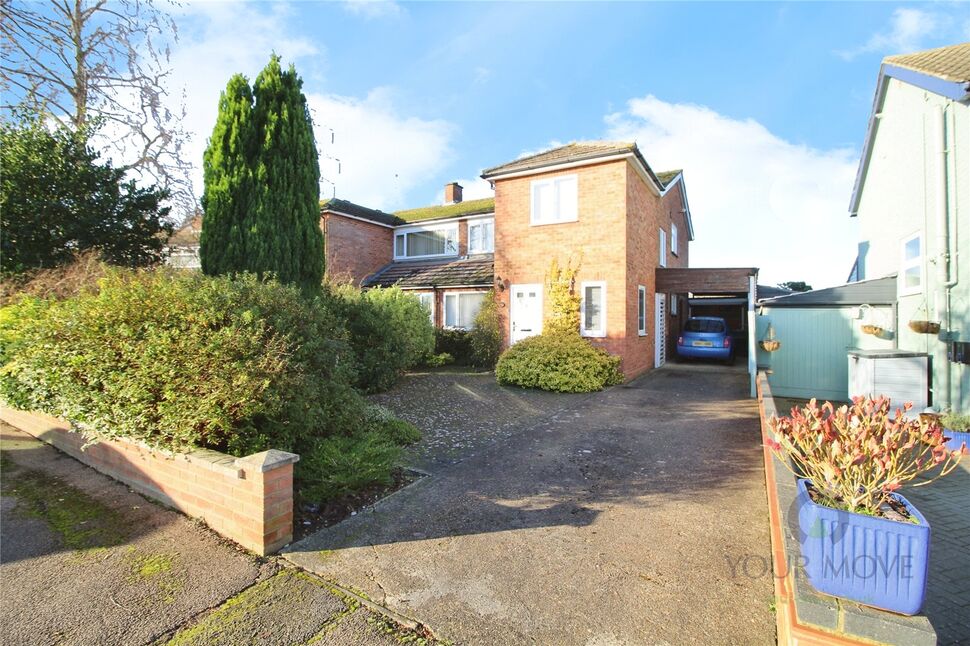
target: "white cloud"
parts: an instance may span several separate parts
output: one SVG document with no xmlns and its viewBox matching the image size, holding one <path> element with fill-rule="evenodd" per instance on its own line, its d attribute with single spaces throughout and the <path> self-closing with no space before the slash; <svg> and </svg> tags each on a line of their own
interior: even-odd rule
<svg viewBox="0 0 970 646">
<path fill-rule="evenodd" d="M 193 177 L 197 195 L 202 196 L 202 157 L 217 116 L 219 95 L 234 72 L 244 73 L 252 82 L 274 51 L 282 57 L 284 66 L 293 63 L 305 81 L 304 87 L 317 127 L 317 140 L 322 153 L 341 160 L 341 172 L 338 176 L 336 162 L 321 157 L 321 173 L 337 184 L 337 195 L 376 208 L 403 208 L 406 192 L 448 164 L 453 126 L 443 121 L 425 120 L 400 114 L 388 89 L 375 89 L 362 98 L 312 92 L 312 83 L 323 76 L 326 52 L 322 41 L 303 38 L 291 28 L 289 5 L 283 3 L 211 2 L 186 4 L 177 17 L 181 30 L 179 43 L 173 49 L 173 88 L 185 87 L 187 116 L 184 125 L 193 137 L 184 154 L 195 166 Z M 332 195 L 332 186 L 322 182 L 321 196 Z M 334 129 L 336 142 L 332 147 L 328 128 Z"/>
<path fill-rule="evenodd" d="M 404 12 L 403 8 L 396 2 L 392 0 L 346 0 L 343 4 L 344 9 L 350 13 L 361 16 L 367 19 L 373 19 L 399 15 Z"/>
<path fill-rule="evenodd" d="M 636 140 L 647 161 L 658 171 L 683 167 L 697 240 L 690 245 L 690 266 L 760 266 L 762 285 L 802 279 L 817 288 L 843 283 L 856 256 L 855 224 L 848 216 L 847 207 L 855 175 L 857 154 L 849 149 L 821 150 L 783 140 L 755 120 L 737 120 L 720 114 L 702 105 L 668 103 L 651 95 L 629 101 L 625 110 L 605 117 L 610 139 Z"/>
<path fill-rule="evenodd" d="M 874 52 L 884 54 L 908 53 L 922 49 L 924 41 L 936 32 L 940 30 L 944 23 L 943 17 L 938 14 L 918 9 L 906 8 L 897 8 L 893 13 L 890 23 L 885 30 L 872 35 L 866 43 L 854 49 L 837 52 L 843 59 L 850 60 L 861 54 Z"/>
<path fill-rule="evenodd" d="M 308 99 L 318 125 L 317 138 L 323 153 L 340 160 L 340 172 L 338 176 L 336 161 L 321 158 L 321 174 L 335 183 L 337 196 L 374 208 L 387 210 L 407 207 L 404 201 L 408 191 L 424 182 L 428 176 L 438 173 L 452 158 L 450 140 L 455 127 L 446 121 L 422 119 L 400 115 L 393 105 L 389 91 L 377 88 L 364 99 L 331 95 L 309 95 Z M 324 196 L 332 195 L 332 188 L 325 183 L 322 190 Z M 331 146 L 329 132 L 325 127 L 333 128 L 335 143 Z"/>
</svg>

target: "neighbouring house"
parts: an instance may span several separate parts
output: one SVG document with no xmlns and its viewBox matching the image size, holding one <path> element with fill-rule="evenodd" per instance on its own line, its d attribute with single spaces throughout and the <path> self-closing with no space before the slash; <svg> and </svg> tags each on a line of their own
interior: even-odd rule
<svg viewBox="0 0 970 646">
<path fill-rule="evenodd" d="M 908 393 L 902 399 L 970 412 L 970 265 L 967 257 L 970 241 L 970 45 L 966 44 L 885 58 L 878 76 L 875 97 L 849 211 L 858 221 L 858 255 L 846 285 L 762 301 L 757 333 L 762 340 L 770 323 L 781 346 L 773 353 L 759 352 L 758 362 L 771 370 L 769 381 L 775 395 L 845 400 L 855 394 Z M 871 370 L 877 382 L 860 391 L 860 366 Z"/>
<path fill-rule="evenodd" d="M 970 224 L 970 42 L 958 45 L 885 58 L 879 73 L 874 102 L 849 211 L 858 220 L 859 252 L 852 278 L 862 280 L 896 274 L 896 314 L 894 342 L 897 348 L 929 355 L 931 405 L 970 412 Z M 913 331 L 910 322 L 929 321 L 929 334 Z"/>
<path fill-rule="evenodd" d="M 575 287 L 581 298 L 581 333 L 594 343 L 621 357 L 628 378 L 664 362 L 671 338 L 676 339 L 679 317 L 686 316 L 687 294 L 656 291 L 657 268 L 687 268 L 688 246 L 694 235 L 682 171 L 653 172 L 634 142 L 584 142 L 573 143 L 485 170 L 481 175 L 494 186 L 495 198 L 464 201 L 460 184 L 446 185 L 444 204 L 386 214 L 336 198 L 322 205 L 328 273 L 368 287 L 395 285 L 418 294 L 437 327 L 469 329 L 487 290 L 495 289 L 507 345 L 541 332 L 548 311 L 544 292 L 551 261 L 580 263 Z"/>
<path fill-rule="evenodd" d="M 167 242 L 166 255 L 166 262 L 171 266 L 181 269 L 201 269 L 199 250 L 199 244 L 202 225 L 202 215 L 195 215 L 171 235 Z"/>
</svg>

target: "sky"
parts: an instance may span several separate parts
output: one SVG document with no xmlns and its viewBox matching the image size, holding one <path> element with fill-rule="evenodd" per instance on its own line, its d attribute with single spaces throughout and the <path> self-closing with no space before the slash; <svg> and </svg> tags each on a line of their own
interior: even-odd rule
<svg viewBox="0 0 970 646">
<path fill-rule="evenodd" d="M 690 247 L 690 266 L 760 266 L 762 284 L 804 280 L 816 288 L 844 283 L 856 256 L 856 231 L 847 211 L 882 57 L 970 40 L 970 3 L 642 3 L 230 2 L 186 2 L 175 9 L 180 38 L 173 49 L 171 86 L 184 90 L 190 159 L 198 168 L 215 120 L 219 94 L 233 72 L 253 79 L 275 51 L 303 77 L 321 151 L 322 193 L 388 211 L 441 203 L 444 183 L 460 181 L 467 199 L 492 195 L 481 170 L 556 145 L 584 139 L 635 140 L 655 171 L 683 168 L 696 236 Z M 194 176 L 201 195 L 201 172 Z"/>
</svg>

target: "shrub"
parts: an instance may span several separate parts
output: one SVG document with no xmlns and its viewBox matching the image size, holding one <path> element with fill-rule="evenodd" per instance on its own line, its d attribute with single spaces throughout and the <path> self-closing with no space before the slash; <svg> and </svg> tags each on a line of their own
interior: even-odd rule
<svg viewBox="0 0 970 646">
<path fill-rule="evenodd" d="M 951 471 L 959 459 L 959 452 L 949 452 L 944 445 L 942 428 L 936 421 L 927 423 L 908 419 L 902 413 L 912 408 L 909 402 L 891 416 L 890 400 L 883 397 L 875 399 L 855 397 L 851 406 L 834 407 L 829 401 L 820 406 L 813 398 L 805 408 L 793 408 L 790 417 L 769 419 L 770 438 L 768 444 L 787 467 L 792 468 L 786 457 L 790 458 L 801 477 L 808 478 L 826 506 L 874 515 L 890 494 L 923 473 L 942 465 L 940 472 L 925 484 Z"/>
<path fill-rule="evenodd" d="M 444 352 L 439 354 L 432 354 L 427 357 L 424 362 L 424 365 L 430 368 L 435 368 L 454 363 L 454 357 L 448 353 Z"/>
<path fill-rule="evenodd" d="M 500 319 L 494 293 L 491 289 L 486 295 L 477 314 L 472 328 L 468 334 L 468 338 L 471 351 L 471 363 L 478 366 L 493 368 L 497 361 L 501 351 L 503 337 Z"/>
<path fill-rule="evenodd" d="M 409 422 L 399 419 L 388 409 L 379 405 L 371 405 L 368 411 L 368 428 L 383 435 L 392 442 L 401 446 L 406 446 L 415 443 L 421 439 L 422 435 L 419 429 Z"/>
<path fill-rule="evenodd" d="M 961 414 L 953 411 L 950 411 L 941 417 L 941 422 L 944 427 L 953 431 L 964 432 L 970 431 L 970 414 L 966 413 Z"/>
<path fill-rule="evenodd" d="M 545 331 L 554 334 L 562 333 L 567 334 L 572 333 L 578 335 L 580 327 L 580 298 L 575 292 L 575 282 L 579 267 L 579 262 L 574 267 L 571 258 L 563 268 L 557 260 L 553 258 L 546 279 L 549 305 L 549 314 L 545 322 Z"/>
<path fill-rule="evenodd" d="M 298 485 L 300 494 L 310 500 L 325 500 L 373 485 L 390 485 L 393 480 L 393 470 L 400 453 L 400 448 L 378 432 L 366 432 L 357 436 L 336 436 L 322 439 L 301 456 L 302 476 Z"/>
<path fill-rule="evenodd" d="M 330 436 L 363 424 L 367 405 L 352 387 L 354 362 L 341 321 L 319 299 L 305 300 L 297 289 L 243 275 L 235 279 L 206 277 L 196 273 L 160 271 L 114 271 L 101 281 L 100 291 L 57 302 L 27 298 L 1 311 L 0 336 L 4 341 L 0 374 L 0 397 L 13 406 L 65 417 L 96 438 L 124 437 L 174 449 L 196 446 L 216 448 L 238 456 L 271 448 L 301 452 L 316 438 Z"/>
<path fill-rule="evenodd" d="M 404 371 L 421 363 L 434 350 L 434 329 L 424 308 L 416 297 L 395 287 L 362 291 L 350 285 L 330 286 L 328 291 L 332 307 L 346 322 L 357 363 L 358 374 L 356 384 L 364 392 L 378 392 L 393 386 Z"/>
<path fill-rule="evenodd" d="M 545 333 L 525 339 L 512 346 L 501 355 L 496 366 L 496 378 L 500 384 L 562 392 L 593 392 L 623 382 L 623 376 L 619 369 L 619 358 L 593 346 L 576 333 Z"/>
<path fill-rule="evenodd" d="M 440 328 L 435 330 L 435 353 L 451 355 L 455 364 L 466 365 L 471 363 L 472 351 L 469 335 L 467 331 L 455 329 Z"/>
</svg>

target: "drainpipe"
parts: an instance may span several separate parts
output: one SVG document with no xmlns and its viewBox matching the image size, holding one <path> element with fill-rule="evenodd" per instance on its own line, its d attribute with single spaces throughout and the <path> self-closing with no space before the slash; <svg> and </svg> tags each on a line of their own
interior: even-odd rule
<svg viewBox="0 0 970 646">
<path fill-rule="evenodd" d="M 748 309 L 747 313 L 748 327 L 748 368 L 750 379 L 750 396 L 753 398 L 757 396 L 757 368 L 756 345 L 755 339 L 756 335 L 755 301 L 756 295 L 757 275 L 749 275 L 748 298 Z"/>
<path fill-rule="evenodd" d="M 950 329 L 950 299 L 951 289 L 958 280 L 950 278 L 950 253 L 948 183 L 948 153 L 946 120 L 946 111 L 944 106 L 937 106 L 933 113 L 933 132 L 936 148 L 936 203 L 935 207 L 936 245 L 938 252 L 937 264 L 938 284 L 936 297 L 937 305 L 937 315 L 941 323 L 941 340 L 947 343 L 951 340 Z M 942 409 L 950 409 L 952 404 L 951 396 L 952 378 L 950 362 L 944 358 L 943 373 L 944 381 Z"/>
</svg>

